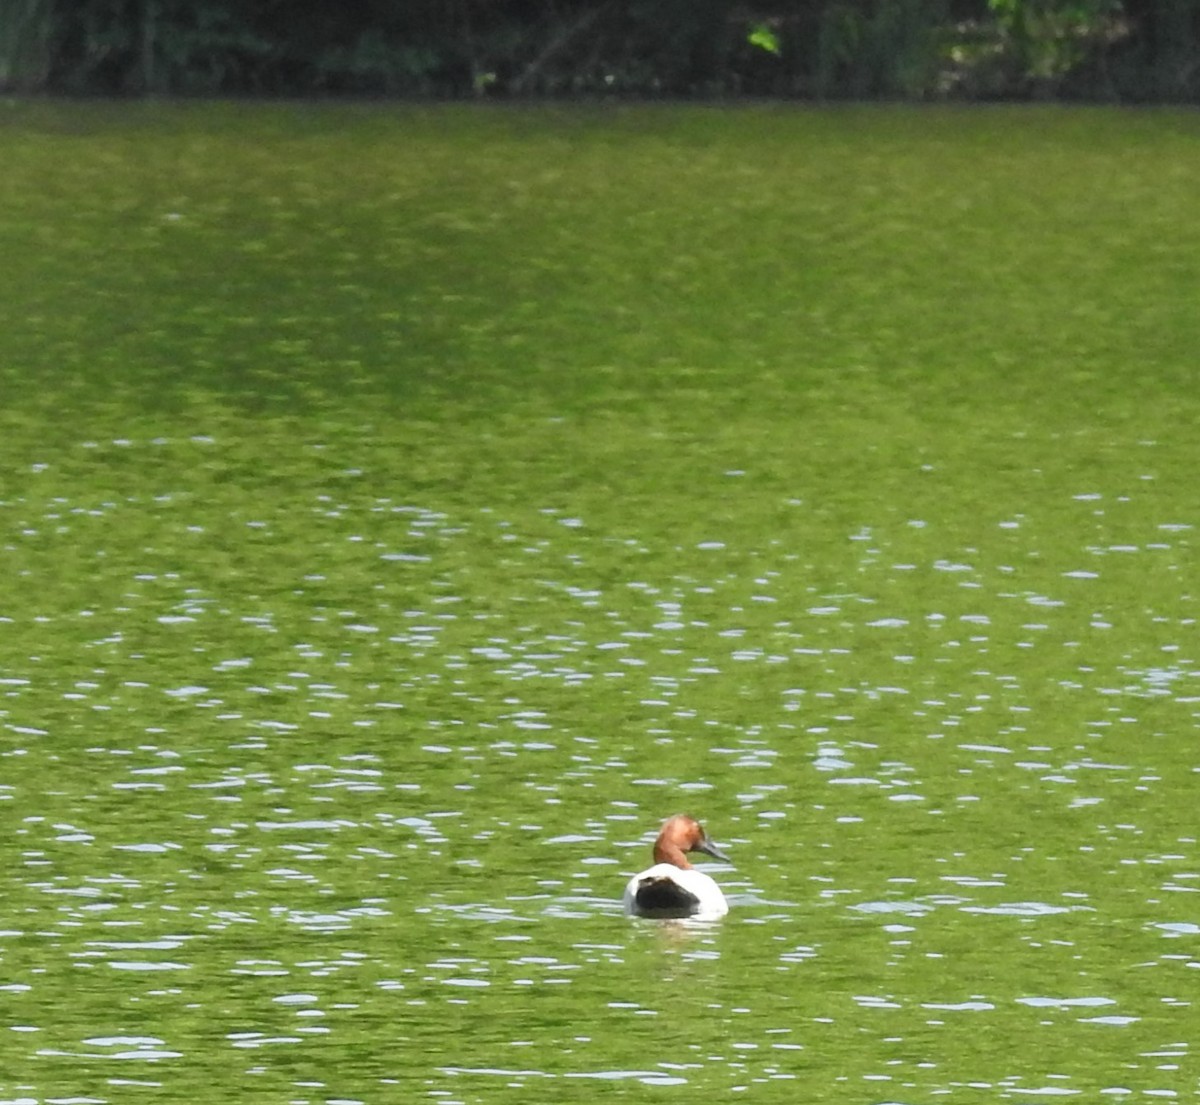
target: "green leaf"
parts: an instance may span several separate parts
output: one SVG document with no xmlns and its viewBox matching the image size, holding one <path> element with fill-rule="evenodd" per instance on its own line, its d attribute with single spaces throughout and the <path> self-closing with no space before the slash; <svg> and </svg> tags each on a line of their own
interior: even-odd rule
<svg viewBox="0 0 1200 1105">
<path fill-rule="evenodd" d="M 760 23 L 751 27 L 747 40 L 751 45 L 762 49 L 777 56 L 781 53 L 779 38 L 769 26 Z"/>
</svg>

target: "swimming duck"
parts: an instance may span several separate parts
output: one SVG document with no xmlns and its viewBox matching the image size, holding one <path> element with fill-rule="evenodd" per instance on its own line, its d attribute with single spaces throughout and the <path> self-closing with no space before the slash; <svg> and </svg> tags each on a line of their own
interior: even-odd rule
<svg viewBox="0 0 1200 1105">
<path fill-rule="evenodd" d="M 625 888 L 623 902 L 626 915 L 654 918 L 714 918 L 724 916 L 728 911 L 727 902 L 717 883 L 709 876 L 691 866 L 684 853 L 700 852 L 726 862 L 731 862 L 709 838 L 700 824 L 691 816 L 675 815 L 665 822 L 654 845 L 653 857 L 656 864 L 632 877 Z"/>
</svg>

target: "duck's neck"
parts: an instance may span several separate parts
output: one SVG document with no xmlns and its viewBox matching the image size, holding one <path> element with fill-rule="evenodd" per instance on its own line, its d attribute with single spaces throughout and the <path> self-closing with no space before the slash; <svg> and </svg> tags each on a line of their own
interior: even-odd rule
<svg viewBox="0 0 1200 1105">
<path fill-rule="evenodd" d="M 692 866 L 679 846 L 672 842 L 659 840 L 655 845 L 653 856 L 656 863 L 666 863 L 682 869 L 691 869 Z"/>
</svg>

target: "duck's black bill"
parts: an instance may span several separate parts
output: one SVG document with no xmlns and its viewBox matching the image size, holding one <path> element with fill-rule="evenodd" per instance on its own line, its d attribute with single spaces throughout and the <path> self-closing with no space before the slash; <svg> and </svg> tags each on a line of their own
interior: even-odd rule
<svg viewBox="0 0 1200 1105">
<path fill-rule="evenodd" d="M 729 857 L 724 853 L 706 836 L 693 850 L 701 852 L 711 857 L 727 863 L 732 863 Z"/>
</svg>

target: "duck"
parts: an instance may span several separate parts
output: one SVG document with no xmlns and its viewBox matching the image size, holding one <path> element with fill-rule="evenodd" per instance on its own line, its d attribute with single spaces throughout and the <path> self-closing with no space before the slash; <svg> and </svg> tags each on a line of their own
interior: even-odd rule
<svg viewBox="0 0 1200 1105">
<path fill-rule="evenodd" d="M 709 837 L 699 822 L 691 816 L 678 813 L 663 824 L 653 849 L 654 865 L 633 876 L 626 886 L 623 898 L 624 913 L 629 916 L 664 919 L 685 918 L 715 919 L 728 913 L 728 904 L 718 884 L 708 875 L 692 867 L 685 854 L 699 852 L 725 862 L 731 862 Z"/>
</svg>

